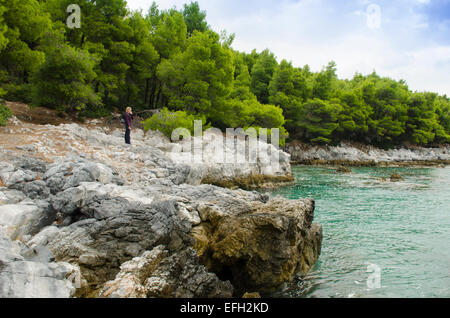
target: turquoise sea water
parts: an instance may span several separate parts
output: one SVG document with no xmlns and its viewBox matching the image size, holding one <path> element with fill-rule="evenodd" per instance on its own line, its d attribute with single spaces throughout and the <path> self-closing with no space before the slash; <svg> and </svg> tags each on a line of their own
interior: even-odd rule
<svg viewBox="0 0 450 318">
<path fill-rule="evenodd" d="M 322 224 L 324 236 L 321 257 L 304 281 L 301 280 L 277 296 L 287 297 L 450 297 L 450 168 L 353 168 L 352 174 L 338 174 L 333 167 L 320 167 L 298 166 L 292 168 L 296 178 L 296 185 L 275 190 L 271 193 L 293 199 L 312 196 L 316 201 L 315 222 Z M 396 183 L 389 183 L 389 177 L 394 173 L 398 173 L 406 180 Z M 380 268 L 380 275 L 375 272 L 376 268 Z M 381 284 L 376 283 L 379 276 Z M 385 177 L 388 181 L 381 181 Z"/>
</svg>

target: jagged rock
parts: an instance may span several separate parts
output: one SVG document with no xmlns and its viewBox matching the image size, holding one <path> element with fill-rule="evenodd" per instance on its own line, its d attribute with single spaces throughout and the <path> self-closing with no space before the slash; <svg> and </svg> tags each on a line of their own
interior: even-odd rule
<svg viewBox="0 0 450 318">
<path fill-rule="evenodd" d="M 205 264 L 222 279 L 230 279 L 237 289 L 243 291 L 247 290 L 270 291 L 291 280 L 294 274 L 305 274 L 317 260 L 320 254 L 322 237 L 322 229 L 320 225 L 312 224 L 314 209 L 314 201 L 310 200 L 287 201 L 279 197 L 266 203 L 260 203 L 254 202 L 246 209 L 241 210 L 239 214 L 231 214 L 216 207 L 205 209 L 200 214 L 205 222 L 199 226 L 194 228 L 192 233 L 196 240 L 196 247 L 201 261 Z"/>
<path fill-rule="evenodd" d="M 307 201 L 272 200 L 268 194 L 227 189 L 203 183 L 209 183 L 229 187 L 251 188 L 265 184 L 273 185 L 292 181 L 288 155 L 268 145 L 262 145 L 271 152 L 260 161 L 253 164 L 216 164 L 211 153 L 206 151 L 204 164 L 196 165 L 182 157 L 172 157 L 171 153 L 183 149 L 183 144 L 169 143 L 167 139 L 155 134 L 136 131 L 133 135 L 133 147 L 124 146 L 123 131 L 108 132 L 100 127 L 91 129 L 75 124 L 55 126 L 31 126 L 23 130 L 23 146 L 25 155 L 18 154 L 19 148 L 13 151 L 0 149 L 0 231 L 8 232 L 7 240 L 0 239 L 5 248 L 1 255 L 0 284 L 3 295 L 35 297 L 97 297 L 101 294 L 106 297 L 229 297 L 247 290 L 264 291 L 277 287 L 296 273 L 304 273 L 315 261 L 320 252 L 321 226 L 311 224 L 313 205 Z M 32 273 L 37 279 L 32 282 L 30 291 L 24 290 L 23 285 L 28 278 L 24 273 Z M 281 163 L 277 168 L 270 165 L 270 157 L 280 154 Z M 214 144 L 207 141 L 205 150 L 211 150 Z M 40 154 L 47 162 L 30 157 Z M 229 279 L 239 290 L 234 291 Z M 37 287 L 42 289 L 41 295 L 37 293 Z M 35 149 L 32 155 L 27 149 Z"/>
<path fill-rule="evenodd" d="M 392 176 L 391 174 L 390 181 L 393 182 L 397 182 L 405 180 L 403 178 L 403 177 L 396 173 L 395 172 Z"/>
<path fill-rule="evenodd" d="M 14 240 L 20 239 L 24 236 L 37 234 L 42 228 L 51 224 L 55 219 L 56 214 L 50 207 L 47 201 L 39 201 L 35 203 L 31 202 L 25 203 L 6 205 L 0 206 L 0 227 L 4 229 L 7 234 Z"/>
<path fill-rule="evenodd" d="M 294 141 L 287 145 L 286 150 L 292 157 L 292 161 L 302 163 L 336 163 L 341 162 L 346 164 L 351 163 L 355 164 L 362 163 L 399 163 L 431 162 L 450 161 L 450 146 L 446 145 L 436 148 L 415 147 L 411 149 L 402 148 L 386 150 L 367 145 L 360 144 L 356 145 L 350 144 L 343 142 L 338 146 L 331 146 L 309 145 Z"/>
<path fill-rule="evenodd" d="M 50 250 L 54 253 L 56 260 L 61 261 L 74 262 L 80 264 L 84 276 L 90 284 L 92 289 L 98 288 L 105 282 L 114 278 L 118 271 L 121 264 L 149 249 L 161 244 L 175 248 L 192 244 L 192 239 L 187 235 L 190 229 L 180 224 L 176 216 L 178 207 L 176 201 L 161 201 L 148 205 L 128 203 L 123 210 L 116 211 L 117 213 L 105 219 L 100 220 L 92 219 L 83 220 L 61 229 L 51 239 L 49 243 Z"/>
<path fill-rule="evenodd" d="M 191 249 L 184 250 L 171 255 L 163 246 L 159 246 L 149 252 L 145 252 L 143 255 L 123 264 L 119 273 L 114 280 L 106 283 L 100 294 L 101 297 L 119 298 L 144 298 L 148 297 L 157 298 L 214 298 L 231 297 L 233 293 L 233 288 L 230 282 L 223 282 L 218 279 L 216 275 L 208 272 L 206 268 L 198 263 L 195 251 Z"/>
<path fill-rule="evenodd" d="M 10 174 L 8 178 L 7 179 L 3 179 L 7 186 L 10 187 L 14 185 L 35 180 L 37 178 L 37 174 L 35 172 L 28 170 L 23 170 L 19 169 Z"/>
<path fill-rule="evenodd" d="M 20 191 L 12 189 L 1 189 L 0 187 L 0 206 L 3 205 L 8 205 L 20 203 L 20 202 L 25 200 L 27 198 L 26 197 L 24 193 Z"/>
<path fill-rule="evenodd" d="M 349 168 L 344 166 L 341 166 L 337 168 L 336 171 L 336 172 L 341 173 L 350 173 L 353 171 Z"/>
<path fill-rule="evenodd" d="M 41 180 L 37 180 L 32 182 L 24 184 L 22 191 L 28 198 L 33 199 L 45 199 L 49 197 L 50 195 L 50 191 L 47 187 L 45 182 Z"/>
<path fill-rule="evenodd" d="M 113 183 L 114 177 L 114 172 L 108 167 L 99 163 L 94 163 L 79 161 L 74 162 L 63 162 L 51 165 L 49 169 L 43 177 L 47 185 L 51 190 L 52 194 L 55 194 L 61 191 L 76 187 L 85 182 L 99 182 L 103 184 Z"/>
<path fill-rule="evenodd" d="M 73 296 L 75 293 L 78 281 L 80 288 L 83 282 L 76 266 L 66 263 L 45 263 L 29 261 L 25 260 L 19 253 L 20 248 L 15 245 L 4 232 L 0 228 L 0 298 L 65 298 Z"/>
<path fill-rule="evenodd" d="M 292 183 L 294 179 L 290 170 L 290 155 L 280 150 L 277 150 L 273 145 L 261 142 L 257 143 L 259 149 L 247 155 L 245 151 L 236 151 L 237 147 L 234 142 L 231 142 L 221 134 L 212 132 L 202 138 L 198 137 L 180 142 L 178 146 L 167 150 L 167 154 L 173 162 L 183 164 L 188 164 L 190 167 L 190 172 L 187 178 L 187 182 L 192 185 L 209 184 L 231 188 L 235 186 L 245 189 L 249 189 L 261 187 L 273 187 L 276 185 Z M 194 160 L 191 150 L 191 144 L 195 145 L 198 142 L 203 151 L 200 155 L 200 162 Z M 227 162 L 228 158 L 233 158 L 232 162 Z M 248 158 L 255 158 L 252 162 Z M 256 156 L 257 151 L 261 157 Z M 218 145 L 223 147 L 218 149 Z"/>
</svg>

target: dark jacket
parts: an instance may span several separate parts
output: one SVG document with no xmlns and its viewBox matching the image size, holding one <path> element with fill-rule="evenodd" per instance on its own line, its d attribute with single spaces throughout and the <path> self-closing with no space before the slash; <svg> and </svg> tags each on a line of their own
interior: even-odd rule
<svg viewBox="0 0 450 318">
<path fill-rule="evenodd" d="M 132 123 L 134 119 L 134 115 L 131 114 L 131 116 L 129 113 L 125 112 L 123 116 L 123 117 L 125 121 L 126 126 L 131 128 L 132 127 Z"/>
</svg>

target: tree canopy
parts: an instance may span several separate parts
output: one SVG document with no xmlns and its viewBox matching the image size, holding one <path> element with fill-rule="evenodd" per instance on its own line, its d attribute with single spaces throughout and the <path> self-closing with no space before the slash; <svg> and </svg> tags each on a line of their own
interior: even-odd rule
<svg viewBox="0 0 450 318">
<path fill-rule="evenodd" d="M 206 124 L 221 128 L 280 128 L 283 137 L 307 142 L 331 144 L 345 140 L 390 147 L 404 143 L 409 144 L 430 145 L 450 142 L 450 98 L 431 92 L 412 92 L 404 81 L 387 78 L 374 73 L 366 75 L 357 74 L 351 79 L 338 79 L 336 63 L 331 62 L 318 72 L 313 72 L 308 65 L 296 66 L 285 60 L 278 61 L 275 55 L 268 49 L 262 51 L 238 52 L 231 47 L 235 34 L 227 35 L 227 31 L 216 32 L 208 25 L 206 12 L 202 10 L 197 1 L 186 4 L 180 9 L 160 10 L 155 1 L 147 12 L 128 10 L 125 0 L 78 0 L 82 15 L 80 28 L 69 28 L 66 23 L 71 0 L 0 0 L 0 94 L 5 100 L 20 101 L 57 109 L 62 112 L 74 112 L 81 116 L 100 116 L 131 105 L 137 110 L 164 109 L 167 116 L 154 118 L 153 126 L 173 127 L 161 122 L 173 118 L 167 114 L 174 112 L 186 126 L 186 119 L 202 118 Z"/>
</svg>

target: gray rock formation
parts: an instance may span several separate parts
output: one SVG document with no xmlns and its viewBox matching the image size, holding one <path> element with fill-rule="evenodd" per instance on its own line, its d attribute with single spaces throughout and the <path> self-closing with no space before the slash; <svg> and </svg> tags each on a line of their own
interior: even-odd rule
<svg viewBox="0 0 450 318">
<path fill-rule="evenodd" d="M 205 266 L 199 264 L 196 252 L 190 248 L 172 254 L 161 245 L 151 251 L 147 251 L 143 255 L 121 265 L 121 270 L 114 280 L 106 283 L 99 296 L 113 298 L 117 297 L 124 298 L 174 298 L 178 297 L 199 298 L 230 298 L 233 294 L 233 288 L 230 282 L 223 282 L 218 279 L 216 275 L 209 273 Z"/>
<path fill-rule="evenodd" d="M 261 163 L 242 167 L 210 164 L 200 167 L 170 157 L 177 146 L 156 133 L 134 135 L 135 146 L 123 146 L 122 133 L 115 131 L 108 134 L 101 128 L 92 130 L 73 124 L 68 125 L 27 128 L 27 136 L 46 134 L 47 138 L 36 138 L 31 153 L 27 144 L 16 150 L 0 149 L 0 297 L 222 297 L 239 296 L 246 291 L 268 291 L 278 288 L 296 273 L 304 274 L 314 263 L 320 254 L 321 226 L 312 224 L 314 203 L 307 200 L 291 201 L 255 192 L 236 190 L 200 183 L 220 184 L 225 179 L 224 186 L 240 184 L 260 185 L 268 181 L 276 183 L 282 178 L 290 178 L 289 156 L 281 152 L 282 164 L 276 171 Z M 58 134 L 58 139 L 51 140 L 52 133 Z M 41 154 L 41 159 L 34 158 L 33 154 Z"/>
<path fill-rule="evenodd" d="M 20 255 L 20 247 L 14 242 L 0 229 L 0 298 L 18 297 L 19 298 L 67 298 L 75 295 L 77 284 L 77 277 L 81 277 L 77 266 L 67 263 L 42 262 L 30 261 Z M 81 287 L 81 279 L 79 283 Z"/>
<path fill-rule="evenodd" d="M 338 146 L 330 146 L 308 145 L 297 142 L 293 142 L 287 146 L 287 150 L 291 155 L 292 161 L 302 163 L 372 163 L 376 164 L 385 163 L 432 163 L 450 163 L 450 146 L 445 146 L 438 148 L 432 148 L 416 147 L 408 149 L 404 148 L 385 150 L 377 148 L 373 146 L 361 145 L 356 146 L 344 143 Z"/>
</svg>

